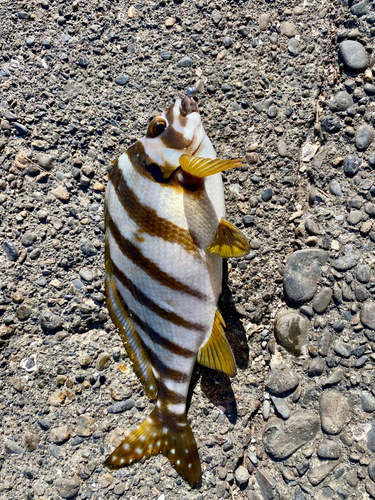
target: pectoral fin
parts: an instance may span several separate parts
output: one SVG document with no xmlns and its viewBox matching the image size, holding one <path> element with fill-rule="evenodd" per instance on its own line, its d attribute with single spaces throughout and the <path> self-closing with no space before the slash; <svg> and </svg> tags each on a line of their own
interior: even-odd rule
<svg viewBox="0 0 375 500">
<path fill-rule="evenodd" d="M 186 173 L 196 177 L 203 178 L 223 171 L 229 169 L 244 166 L 243 160 L 241 159 L 232 160 L 208 159 L 197 157 L 187 154 L 183 154 L 180 158 L 180 165 L 183 171 Z"/>
<path fill-rule="evenodd" d="M 206 343 L 199 349 L 197 360 L 201 365 L 224 372 L 226 374 L 231 377 L 236 376 L 236 365 L 234 356 L 225 335 L 223 327 L 226 326 L 223 318 L 218 308 L 215 314 L 214 324 L 211 335 Z"/>
<path fill-rule="evenodd" d="M 227 221 L 222 219 L 218 227 L 213 243 L 206 248 L 209 252 L 217 254 L 221 257 L 225 258 L 234 257 L 240 257 L 246 255 L 249 251 L 249 245 L 241 231 Z"/>
</svg>

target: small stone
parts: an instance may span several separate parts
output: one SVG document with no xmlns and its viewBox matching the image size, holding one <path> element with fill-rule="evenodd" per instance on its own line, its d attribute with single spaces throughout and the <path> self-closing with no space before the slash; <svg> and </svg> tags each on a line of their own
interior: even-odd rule
<svg viewBox="0 0 375 500">
<path fill-rule="evenodd" d="M 130 76 L 125 74 L 121 75 L 120 75 L 115 78 L 115 83 L 120 86 L 124 86 L 125 85 L 129 82 L 130 78 Z"/>
<path fill-rule="evenodd" d="M 369 295 L 369 293 L 367 289 L 362 286 L 357 286 L 355 289 L 355 296 L 358 302 L 363 302 L 368 299 Z"/>
<path fill-rule="evenodd" d="M 22 393 L 25 387 L 25 378 L 23 377 L 15 377 L 17 378 L 13 378 L 10 382 L 11 384 L 18 392 Z"/>
<path fill-rule="evenodd" d="M 325 368 L 325 360 L 319 357 L 316 357 L 316 358 L 312 360 L 309 367 L 308 372 L 309 377 L 312 377 L 319 376 L 324 372 Z"/>
<path fill-rule="evenodd" d="M 288 259 L 285 268 L 283 280 L 286 298 L 293 303 L 306 302 L 310 300 L 315 294 L 317 287 L 317 281 L 320 276 L 321 268 L 328 259 L 328 252 L 321 250 L 300 250 L 293 253 Z"/>
<path fill-rule="evenodd" d="M 331 375 L 324 380 L 322 382 L 322 386 L 325 387 L 329 387 L 338 384 L 344 377 L 344 372 L 341 368 L 337 368 L 339 369 L 334 370 Z"/>
<path fill-rule="evenodd" d="M 368 470 L 370 478 L 375 482 L 375 461 L 374 461 L 370 463 L 368 467 Z"/>
<path fill-rule="evenodd" d="M 62 426 L 50 429 L 50 439 L 53 443 L 57 444 L 61 444 L 67 441 L 70 437 L 70 433 L 68 425 L 62 425 Z"/>
<path fill-rule="evenodd" d="M 350 357 L 352 349 L 350 344 L 342 342 L 343 341 L 337 341 L 334 347 L 334 351 L 341 356 L 345 358 L 346 358 Z"/>
<path fill-rule="evenodd" d="M 259 27 L 262 31 L 266 30 L 270 22 L 270 15 L 267 13 L 261 13 L 259 17 Z"/>
<path fill-rule="evenodd" d="M 368 283 L 370 279 L 371 275 L 371 273 L 370 268 L 366 265 L 359 265 L 356 272 L 356 277 L 359 282 L 364 283 Z"/>
<path fill-rule="evenodd" d="M 29 318 L 31 315 L 33 311 L 31 307 L 30 306 L 26 304 L 23 304 L 19 306 L 16 311 L 16 316 L 19 320 L 23 321 Z"/>
<path fill-rule="evenodd" d="M 367 67 L 367 58 L 365 50 L 362 44 L 356 41 L 352 40 L 346 40 L 341 42 L 339 46 L 339 54 L 345 66 L 350 70 L 357 72 L 365 70 Z"/>
<path fill-rule="evenodd" d="M 58 187 L 52 190 L 51 193 L 54 196 L 61 201 L 65 202 L 69 201 L 70 197 L 70 195 L 66 189 L 61 186 L 58 186 Z"/>
<path fill-rule="evenodd" d="M 2 247 L 9 261 L 15 261 L 18 259 L 19 253 L 18 249 L 15 246 L 12 241 L 8 240 L 3 243 Z"/>
<path fill-rule="evenodd" d="M 193 61 L 192 60 L 189 56 L 185 56 L 177 62 L 177 67 L 183 68 L 187 68 L 192 66 Z"/>
<path fill-rule="evenodd" d="M 336 259 L 333 263 L 332 265 L 336 270 L 341 271 L 346 271 L 353 268 L 357 263 L 360 257 L 360 253 L 350 253 L 352 254 L 348 254 L 341 258 Z"/>
<path fill-rule="evenodd" d="M 355 140 L 356 148 L 360 151 L 364 151 L 368 148 L 372 141 L 374 136 L 374 129 L 369 125 L 365 124 L 361 126 L 360 127 L 355 136 Z"/>
<path fill-rule="evenodd" d="M 375 204 L 370 202 L 366 202 L 368 203 L 365 203 L 364 208 L 365 213 L 366 213 L 372 217 L 375 217 Z"/>
<path fill-rule="evenodd" d="M 366 492 L 371 496 L 369 497 L 375 498 L 375 485 L 370 479 L 366 478 L 365 482 L 365 486 Z"/>
<path fill-rule="evenodd" d="M 263 470 L 259 469 L 256 472 L 256 477 L 260 490 L 263 499 L 269 500 L 274 499 L 274 490 L 276 485 L 276 481 L 270 476 L 270 474 Z"/>
<path fill-rule="evenodd" d="M 334 441 L 330 440 L 325 440 L 318 446 L 317 450 L 317 454 L 320 459 L 336 460 L 340 458 L 341 454 L 341 449 L 339 445 Z"/>
<path fill-rule="evenodd" d="M 286 367 L 275 367 L 271 369 L 268 378 L 265 385 L 266 389 L 272 394 L 278 396 L 284 396 L 294 391 L 298 385 L 299 381 L 298 377 Z"/>
<path fill-rule="evenodd" d="M 71 478 L 64 478 L 62 477 L 56 480 L 54 484 L 57 491 L 60 496 L 65 499 L 70 499 L 76 497 L 80 489 L 81 482 L 78 476 L 74 476 Z"/>
<path fill-rule="evenodd" d="M 345 110 L 353 105 L 353 100 L 351 96 L 345 91 L 339 91 L 331 100 L 329 104 L 329 109 L 334 112 L 345 111 Z"/>
<path fill-rule="evenodd" d="M 364 326 L 372 330 L 375 330 L 375 302 L 371 300 L 367 300 L 364 304 L 361 311 L 360 316 L 361 321 Z"/>
<path fill-rule="evenodd" d="M 365 83 L 364 88 L 365 93 L 370 96 L 374 96 L 375 94 L 375 85 L 374 85 L 370 83 Z"/>
<path fill-rule="evenodd" d="M 342 460 L 339 460 L 335 461 L 330 461 L 316 467 L 308 472 L 308 478 L 310 482 L 313 486 L 316 486 L 322 482 L 337 466 L 340 462 Z"/>
<path fill-rule="evenodd" d="M 25 453 L 25 449 L 16 442 L 10 439 L 5 438 L 4 443 L 4 449 L 5 453 L 12 454 L 21 454 Z"/>
<path fill-rule="evenodd" d="M 235 477 L 236 481 L 240 488 L 242 488 L 246 486 L 249 480 L 249 475 L 248 470 L 243 466 L 241 466 L 237 468 L 235 472 Z"/>
<path fill-rule="evenodd" d="M 362 235 L 366 235 L 371 231 L 373 224 L 374 223 L 370 220 L 364 221 L 360 228 L 360 232 Z"/>
<path fill-rule="evenodd" d="M 91 282 L 94 280 L 94 275 L 90 268 L 84 268 L 79 271 L 80 276 L 84 281 Z"/>
<path fill-rule="evenodd" d="M 361 165 L 362 161 L 361 159 L 354 155 L 347 155 L 344 160 L 344 172 L 348 177 L 352 177 L 357 174 L 360 165 Z"/>
<path fill-rule="evenodd" d="M 321 233 L 319 225 L 311 218 L 310 217 L 305 220 L 305 227 L 308 233 L 312 235 L 318 235 Z"/>
<path fill-rule="evenodd" d="M 37 237 L 35 233 L 27 232 L 22 236 L 21 240 L 21 244 L 26 247 L 32 246 L 35 242 L 37 239 Z"/>
<path fill-rule="evenodd" d="M 136 402 L 132 399 L 127 399 L 127 400 L 116 403 L 108 407 L 107 410 L 108 413 L 121 413 L 125 411 L 127 411 L 134 407 L 135 403 Z"/>
<path fill-rule="evenodd" d="M 36 158 L 37 162 L 40 166 L 46 170 L 51 170 L 53 164 L 54 158 L 53 156 L 43 153 L 38 153 L 37 155 L 36 153 Z"/>
<path fill-rule="evenodd" d="M 268 422 L 264 428 L 262 439 L 264 447 L 267 453 L 276 459 L 284 459 L 288 457 L 304 445 L 315 437 L 320 427 L 320 420 L 318 416 L 310 412 L 300 410 L 293 413 L 289 419 L 284 422 L 281 418 L 273 418 Z"/>
<path fill-rule="evenodd" d="M 76 432 L 78 436 L 84 437 L 88 437 L 90 436 L 95 432 L 96 428 L 96 423 L 94 418 L 92 417 L 87 416 L 83 415 L 78 417 Z"/>
<path fill-rule="evenodd" d="M 255 164 L 259 162 L 259 155 L 255 152 L 251 152 L 247 154 L 246 154 L 245 158 L 248 164 L 249 163 L 251 165 Z"/>
<path fill-rule="evenodd" d="M 363 214 L 360 210 L 352 209 L 351 210 L 347 219 L 349 224 L 354 225 L 358 224 L 362 219 L 363 218 Z"/>
<path fill-rule="evenodd" d="M 299 42 L 296 38 L 292 38 L 289 43 L 288 46 L 288 50 L 289 54 L 295 57 L 299 54 L 300 50 Z"/>
<path fill-rule="evenodd" d="M 107 352 L 103 352 L 99 354 L 99 355 L 96 362 L 96 366 L 99 371 L 103 370 L 108 365 L 112 355 Z"/>
<path fill-rule="evenodd" d="M 277 316 L 275 322 L 275 333 L 276 341 L 289 352 L 298 357 L 301 353 L 301 349 L 307 338 L 307 331 L 309 327 L 309 321 L 306 316 L 295 311 L 282 311 Z"/>
<path fill-rule="evenodd" d="M 94 246 L 90 241 L 86 239 L 82 239 L 80 243 L 80 248 L 83 254 L 89 257 L 93 256 L 97 254 L 97 251 Z"/>
<path fill-rule="evenodd" d="M 219 24 L 222 18 L 222 16 L 221 12 L 215 9 L 214 9 L 211 14 L 211 18 L 214 24 Z"/>
<path fill-rule="evenodd" d="M 362 407 L 363 411 L 370 413 L 375 411 L 375 399 L 373 395 L 371 393 L 367 392 L 362 392 L 361 395 L 361 399 Z"/>
<path fill-rule="evenodd" d="M 82 367 L 86 367 L 90 365 L 92 361 L 92 360 L 89 354 L 88 353 L 84 353 L 78 357 L 78 362 Z"/>
<path fill-rule="evenodd" d="M 165 25 L 166 27 L 170 27 L 174 26 L 176 22 L 176 18 L 174 17 L 170 17 L 165 20 Z"/>
<path fill-rule="evenodd" d="M 346 398 L 340 392 L 333 390 L 328 391 L 324 391 L 320 398 L 319 408 L 321 419 L 321 423 L 323 431 L 329 434 L 339 434 L 341 431 L 350 420 L 350 407 Z"/>
<path fill-rule="evenodd" d="M 342 128 L 342 124 L 340 120 L 337 117 L 333 116 L 328 116 L 324 118 L 323 118 L 321 122 L 321 128 L 323 132 L 326 132 L 332 134 L 339 132 Z"/>
<path fill-rule="evenodd" d="M 295 37 L 298 34 L 296 28 L 294 24 L 288 21 L 284 21 L 286 22 L 282 22 L 280 26 L 280 30 L 281 34 L 286 36 L 289 38 Z"/>
<path fill-rule="evenodd" d="M 102 489 L 108 488 L 113 482 L 114 480 L 113 476 L 108 472 L 104 474 L 99 478 L 99 484 Z"/>
<path fill-rule="evenodd" d="M 161 59 L 166 60 L 171 60 L 173 55 L 171 51 L 162 51 L 160 54 Z"/>
<path fill-rule="evenodd" d="M 39 442 L 39 438 L 37 434 L 33 431 L 30 430 L 25 432 L 23 440 L 24 448 L 25 446 L 26 451 L 31 452 L 37 449 Z"/>
<path fill-rule="evenodd" d="M 271 395 L 271 399 L 275 407 L 276 411 L 279 416 L 285 420 L 289 418 L 291 414 L 291 410 L 289 406 L 284 398 L 279 398 Z"/>
<path fill-rule="evenodd" d="M 267 116 L 272 119 L 276 117 L 277 115 L 277 107 L 274 105 L 271 105 L 267 111 Z"/>
<path fill-rule="evenodd" d="M 273 194 L 272 188 L 267 188 L 263 194 L 262 195 L 262 200 L 266 202 L 270 200 L 272 198 L 272 194 Z"/>
<path fill-rule="evenodd" d="M 29 132 L 26 126 L 25 126 L 18 122 L 14 122 L 13 125 L 16 130 L 20 136 L 26 136 Z"/>
<path fill-rule="evenodd" d="M 320 314 L 324 312 L 327 308 L 331 300 L 332 296 L 333 293 L 331 288 L 325 287 L 315 296 L 313 303 L 313 309 L 314 309 L 316 313 Z"/>
<path fill-rule="evenodd" d="M 43 311 L 39 317 L 39 322 L 43 330 L 50 331 L 55 331 L 62 327 L 62 320 L 59 315 L 54 314 L 50 311 Z"/>
</svg>

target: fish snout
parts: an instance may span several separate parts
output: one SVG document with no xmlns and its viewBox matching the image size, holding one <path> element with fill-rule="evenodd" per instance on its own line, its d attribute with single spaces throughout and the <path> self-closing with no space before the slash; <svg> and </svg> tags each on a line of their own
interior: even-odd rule
<svg viewBox="0 0 375 500">
<path fill-rule="evenodd" d="M 196 102 L 197 101 L 194 101 L 193 97 L 187 95 L 182 99 L 181 104 L 181 113 L 185 116 L 186 116 L 194 112 L 200 113 L 199 112 L 198 106 Z"/>
</svg>

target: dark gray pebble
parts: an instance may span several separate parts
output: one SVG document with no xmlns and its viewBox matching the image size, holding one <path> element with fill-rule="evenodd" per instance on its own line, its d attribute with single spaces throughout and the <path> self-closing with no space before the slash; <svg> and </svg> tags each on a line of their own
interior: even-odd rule
<svg viewBox="0 0 375 500">
<path fill-rule="evenodd" d="M 118 85 L 122 86 L 126 85 L 129 81 L 130 80 L 130 76 L 125 74 L 121 75 L 120 75 L 115 78 L 115 83 Z"/>
<path fill-rule="evenodd" d="M 320 357 L 316 357 L 316 358 L 312 360 L 310 364 L 308 369 L 308 373 L 309 377 L 314 377 L 319 376 L 324 372 L 325 368 L 325 360 Z"/>
<path fill-rule="evenodd" d="M 19 253 L 18 249 L 15 246 L 12 241 L 8 240 L 3 243 L 2 247 L 7 257 L 10 261 L 15 261 L 18 259 Z"/>
<path fill-rule="evenodd" d="M 334 348 L 334 351 L 341 356 L 345 358 L 347 358 L 350 356 L 352 349 L 350 345 L 350 344 L 342 342 L 343 341 L 339 341 L 335 344 Z"/>
<path fill-rule="evenodd" d="M 364 151 L 368 148 L 372 141 L 374 136 L 374 129 L 369 125 L 365 124 L 361 126 L 360 127 L 356 133 L 355 138 L 355 142 L 356 146 L 359 151 Z"/>
<path fill-rule="evenodd" d="M 366 265 L 365 264 L 363 265 L 358 266 L 356 273 L 356 279 L 362 283 L 368 283 L 370 279 L 371 275 L 371 273 L 370 268 Z"/>
<path fill-rule="evenodd" d="M 332 134 L 336 133 L 340 131 L 342 127 L 342 123 L 341 122 L 337 117 L 333 116 L 329 116 L 322 119 L 321 124 L 322 131 L 325 132 Z"/>
<path fill-rule="evenodd" d="M 373 422 L 370 430 L 367 435 L 367 446 L 370 451 L 374 453 L 375 451 L 375 422 Z"/>
<path fill-rule="evenodd" d="M 108 407 L 107 410 L 108 413 L 121 413 L 129 410 L 134 407 L 135 403 L 136 402 L 132 399 L 127 399 L 127 400 L 116 403 Z"/>
<path fill-rule="evenodd" d="M 375 204 L 370 202 L 366 202 L 368 203 L 365 203 L 364 208 L 365 213 L 366 213 L 372 217 L 375 217 Z"/>
<path fill-rule="evenodd" d="M 336 180 L 332 180 L 329 187 L 330 187 L 330 192 L 336 196 L 342 196 L 343 193 L 342 192 L 340 185 Z"/>
<path fill-rule="evenodd" d="M 272 198 L 272 194 L 273 194 L 272 188 L 267 188 L 262 195 L 262 200 L 266 202 L 270 200 Z"/>
<path fill-rule="evenodd" d="M 313 303 L 313 309 L 314 309 L 316 313 L 320 314 L 324 312 L 327 308 L 331 300 L 332 296 L 332 289 L 328 287 L 324 287 L 315 297 Z"/>
<path fill-rule="evenodd" d="M 360 302 L 364 302 L 369 296 L 369 292 L 362 286 L 360 285 L 355 288 L 355 295 L 356 299 Z"/>
<path fill-rule="evenodd" d="M 22 136 L 26 136 L 29 132 L 26 126 L 25 126 L 18 122 L 14 122 L 13 125 L 16 130 L 17 130 L 18 134 Z"/>
<path fill-rule="evenodd" d="M 375 461 L 374 461 L 370 463 L 368 467 L 368 470 L 370 478 L 375 482 Z"/>
<path fill-rule="evenodd" d="M 341 449 L 339 445 L 334 441 L 330 440 L 325 440 L 318 446 L 317 450 L 317 454 L 320 459 L 337 460 L 341 455 Z"/>
<path fill-rule="evenodd" d="M 375 411 L 375 399 L 373 395 L 371 393 L 367 392 L 362 392 L 361 395 L 361 399 L 362 407 L 363 411 L 370 413 Z"/>
<path fill-rule="evenodd" d="M 354 267 L 357 263 L 360 257 L 360 253 L 352 253 L 344 256 L 335 260 L 332 265 L 336 270 L 341 271 L 346 271 Z"/>
<path fill-rule="evenodd" d="M 273 395 L 280 396 L 284 396 L 294 391 L 298 385 L 299 381 L 298 377 L 292 372 L 288 369 L 284 367 L 279 368 L 275 368 L 271 369 L 270 373 L 265 385 L 266 389 Z"/>
<path fill-rule="evenodd" d="M 28 247 L 32 245 L 36 242 L 37 237 L 35 233 L 27 232 L 22 236 L 21 241 L 22 245 L 26 247 Z"/>
<path fill-rule="evenodd" d="M 353 100 L 351 96 L 345 91 L 339 91 L 331 100 L 329 104 L 329 109 L 334 112 L 343 111 L 347 110 L 347 108 L 351 107 L 353 104 Z"/>
<path fill-rule="evenodd" d="M 365 50 L 362 44 L 356 41 L 352 40 L 346 40 L 341 42 L 339 46 L 339 53 L 344 64 L 348 69 L 356 72 L 365 70 L 367 67 L 367 58 Z"/>
<path fill-rule="evenodd" d="M 93 256 L 97 254 L 97 251 L 94 246 L 90 241 L 86 239 L 82 239 L 80 243 L 80 248 L 83 254 L 89 257 Z"/>
<path fill-rule="evenodd" d="M 350 11 L 354 16 L 360 17 L 369 13 L 369 4 L 368 0 L 366 0 L 358 2 L 351 6 Z"/>
<path fill-rule="evenodd" d="M 371 300 L 367 300 L 364 304 L 361 311 L 360 318 L 363 325 L 371 330 L 375 330 L 375 302 Z"/>
<path fill-rule="evenodd" d="M 172 59 L 172 52 L 170 51 L 163 51 L 160 53 L 160 57 L 164 60 L 168 60 Z"/>
<path fill-rule="evenodd" d="M 277 107 L 274 105 L 272 105 L 267 111 L 267 116 L 272 119 L 276 117 L 278 112 L 277 111 Z"/>
<path fill-rule="evenodd" d="M 360 165 L 361 165 L 362 161 L 361 159 L 354 155 L 347 155 L 344 160 L 344 172 L 348 177 L 352 177 L 357 174 Z"/>
<path fill-rule="evenodd" d="M 59 316 L 55 314 L 50 311 L 45 311 L 40 314 L 39 318 L 39 322 L 43 330 L 50 331 L 55 331 L 62 327 L 62 320 Z"/>
<path fill-rule="evenodd" d="M 375 94 L 375 85 L 374 85 L 370 83 L 366 83 L 365 82 L 364 89 L 367 95 L 374 96 Z"/>
<path fill-rule="evenodd" d="M 189 56 L 185 56 L 177 62 L 177 67 L 184 68 L 191 67 L 193 62 L 191 58 Z"/>
<path fill-rule="evenodd" d="M 299 54 L 300 50 L 299 42 L 296 38 L 292 38 L 289 43 L 288 46 L 288 50 L 289 54 L 295 57 Z"/>
<path fill-rule="evenodd" d="M 81 482 L 78 476 L 73 477 L 69 478 L 60 477 L 55 481 L 54 485 L 58 493 L 62 498 L 66 499 L 70 499 L 76 497 L 80 489 Z"/>
</svg>

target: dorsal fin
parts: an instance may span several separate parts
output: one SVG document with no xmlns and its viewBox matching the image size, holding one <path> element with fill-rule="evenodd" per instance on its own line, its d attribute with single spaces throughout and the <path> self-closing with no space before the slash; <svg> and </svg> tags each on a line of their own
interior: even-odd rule
<svg viewBox="0 0 375 500">
<path fill-rule="evenodd" d="M 230 169 L 244 166 L 243 160 L 239 159 L 233 160 L 209 159 L 198 157 L 193 156 L 188 154 L 184 154 L 179 158 L 180 165 L 182 170 L 187 173 L 196 177 L 202 178 Z"/>
<path fill-rule="evenodd" d="M 242 232 L 233 225 L 224 219 L 221 219 L 213 242 L 206 248 L 210 252 L 216 254 L 223 258 L 246 256 L 250 249 L 249 245 Z"/>
<path fill-rule="evenodd" d="M 105 263 L 106 271 L 105 284 L 107 299 L 107 306 L 112 320 L 118 328 L 126 350 L 129 357 L 133 364 L 134 371 L 142 383 L 149 398 L 155 400 L 157 396 L 158 389 L 148 356 L 145 350 L 138 333 L 135 329 L 120 297 L 113 279 L 112 274 L 109 254 L 108 241 L 106 241 L 105 254 Z"/>
<path fill-rule="evenodd" d="M 236 375 L 236 365 L 234 356 L 225 335 L 223 327 L 226 326 L 223 318 L 218 308 L 215 314 L 214 324 L 211 335 L 205 344 L 199 350 L 197 359 L 198 363 L 209 368 L 215 369 L 223 372 L 229 376 L 232 377 Z"/>
</svg>

